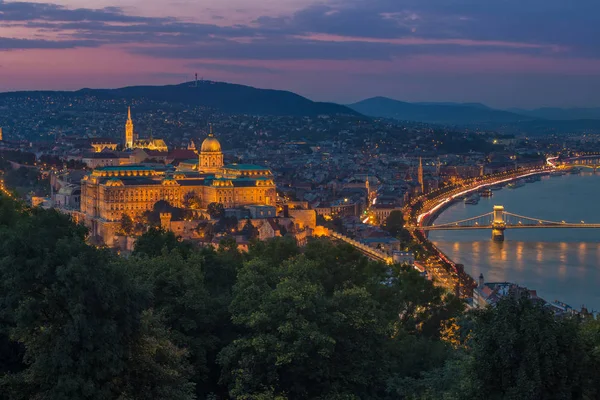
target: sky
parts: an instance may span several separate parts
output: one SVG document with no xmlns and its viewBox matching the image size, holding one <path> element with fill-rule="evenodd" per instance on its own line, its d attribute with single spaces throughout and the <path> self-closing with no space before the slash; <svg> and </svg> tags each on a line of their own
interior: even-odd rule
<svg viewBox="0 0 600 400">
<path fill-rule="evenodd" d="M 497 108 L 554 106 L 561 107 L 600 107 L 600 0 L 165 0 L 74 0 L 22 1 L 0 0 L 0 91 L 50 89 L 108 88 L 142 84 L 170 84 L 193 80 L 194 72 L 205 79 L 238 83 L 267 88 L 290 90 L 315 100 L 349 103 L 373 96 L 385 96 L 407 101 L 481 102 Z"/>
</svg>

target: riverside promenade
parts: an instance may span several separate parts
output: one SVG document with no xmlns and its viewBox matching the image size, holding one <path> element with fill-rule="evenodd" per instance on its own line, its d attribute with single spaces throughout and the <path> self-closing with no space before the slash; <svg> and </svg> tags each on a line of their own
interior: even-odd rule
<svg viewBox="0 0 600 400">
<path fill-rule="evenodd" d="M 488 187 L 503 184 L 530 176 L 552 172 L 556 168 L 550 165 L 542 167 L 527 169 L 520 169 L 468 179 L 454 185 L 444 187 L 416 198 L 407 205 L 403 210 L 406 220 L 406 228 L 409 229 L 414 240 L 422 249 L 422 263 L 429 274 L 436 283 L 464 298 L 472 297 L 473 289 L 476 285 L 475 279 L 465 272 L 463 265 L 455 263 L 451 260 L 429 240 L 426 233 L 418 228 L 430 225 L 445 208 L 469 194 Z"/>
</svg>

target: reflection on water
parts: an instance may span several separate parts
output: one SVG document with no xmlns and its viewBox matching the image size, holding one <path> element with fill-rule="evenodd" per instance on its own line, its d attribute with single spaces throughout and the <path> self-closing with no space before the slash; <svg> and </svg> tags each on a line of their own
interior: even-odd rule
<svg viewBox="0 0 600 400">
<path fill-rule="evenodd" d="M 454 261 L 464 264 L 467 271 L 476 278 L 482 272 L 485 276 L 486 281 L 511 281 L 537 290 L 540 295 L 548 300 L 557 299 L 568 303 L 577 308 L 584 304 L 593 310 L 600 310 L 600 229 L 525 229 L 513 230 L 507 229 L 505 242 L 493 242 L 490 238 L 491 233 L 484 231 L 438 231 L 430 233 L 430 238 Z M 530 184 L 516 190 L 504 189 L 495 193 L 491 199 L 484 198 L 476 205 L 455 204 L 442 214 L 436 222 L 440 224 L 472 217 L 490 212 L 494 205 L 503 205 L 507 211 L 518 214 L 546 220 L 600 222 L 600 212 L 595 201 L 600 195 L 600 175 L 587 174 L 583 175 L 566 175 L 562 177 L 544 178 L 542 182 Z"/>
</svg>

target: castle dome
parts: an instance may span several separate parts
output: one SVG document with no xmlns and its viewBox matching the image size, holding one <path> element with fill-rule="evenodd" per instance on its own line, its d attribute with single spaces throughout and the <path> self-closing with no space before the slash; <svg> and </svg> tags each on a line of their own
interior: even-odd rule
<svg viewBox="0 0 600 400">
<path fill-rule="evenodd" d="M 207 152 L 220 153 L 221 151 L 221 147 L 220 142 L 212 135 L 214 134 L 209 134 L 209 135 L 202 143 L 201 148 L 201 152 L 205 153 Z"/>
</svg>

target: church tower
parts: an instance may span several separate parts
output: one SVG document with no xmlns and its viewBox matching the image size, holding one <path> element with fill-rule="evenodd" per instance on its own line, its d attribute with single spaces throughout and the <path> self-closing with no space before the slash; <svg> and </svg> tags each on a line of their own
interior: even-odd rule
<svg viewBox="0 0 600 400">
<path fill-rule="evenodd" d="M 224 163 L 223 153 L 222 152 L 220 143 L 214 136 L 212 123 L 210 127 L 210 132 L 207 138 L 203 142 L 200 149 L 198 171 L 208 173 L 216 173 L 223 167 Z"/>
<path fill-rule="evenodd" d="M 422 158 L 419 158 L 418 178 L 418 182 L 420 186 L 421 190 L 421 193 L 425 194 L 424 182 L 423 169 Z"/>
<path fill-rule="evenodd" d="M 129 106 L 128 108 L 128 118 L 126 123 L 125 132 L 125 148 L 127 149 L 131 149 L 133 148 L 134 138 L 134 129 L 133 122 L 131 116 L 131 111 Z"/>
</svg>

